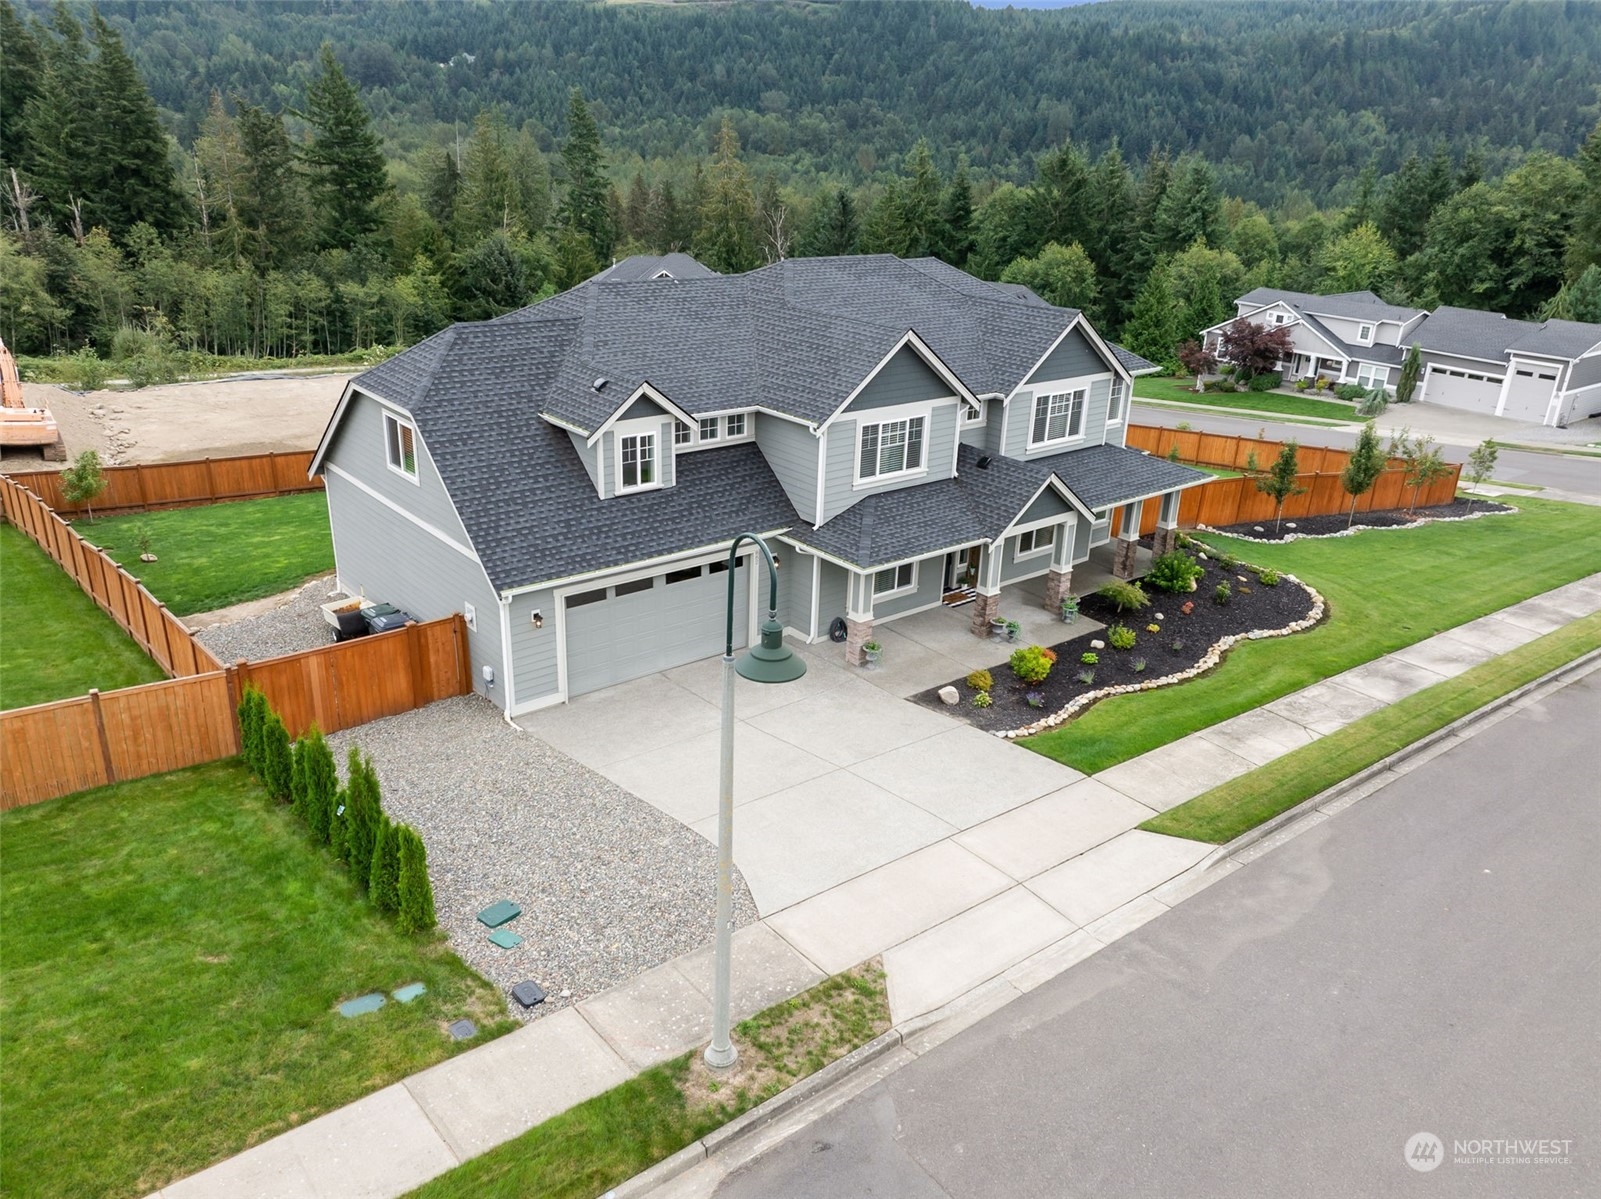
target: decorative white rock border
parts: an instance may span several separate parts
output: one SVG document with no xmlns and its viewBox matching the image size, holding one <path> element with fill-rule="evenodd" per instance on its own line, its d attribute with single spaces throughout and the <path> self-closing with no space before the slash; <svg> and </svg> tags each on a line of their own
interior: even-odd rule
<svg viewBox="0 0 1601 1199">
<path fill-rule="evenodd" d="M 1314 534 L 1290 533 L 1280 538 L 1260 538 L 1224 530 L 1202 524 L 1194 526 L 1200 531 L 1257 544 L 1276 545 L 1300 540 L 1323 539 L 1352 536 L 1366 532 L 1400 531 L 1414 529 L 1433 523 L 1452 523 L 1491 517 L 1517 514 L 1520 510 L 1510 505 L 1505 505 L 1505 511 L 1486 510 L 1455 517 L 1421 517 L 1404 524 L 1372 526 L 1358 524 L 1332 533 Z"/>
<path fill-rule="evenodd" d="M 1211 646 L 1203 657 L 1191 668 L 1153 680 L 1104 688 L 1078 696 L 1057 712 L 1022 728 L 994 733 L 998 738 L 1011 739 L 1034 735 L 1064 723 L 1086 707 L 1102 698 L 1151 690 L 1189 680 L 1206 672 L 1218 665 L 1227 651 L 1239 642 L 1286 636 L 1311 628 L 1321 621 L 1325 610 L 1325 601 L 1319 592 L 1293 575 L 1282 574 L 1281 579 L 1302 587 L 1313 598 L 1313 607 L 1306 617 L 1278 629 L 1256 630 L 1241 634 L 1225 636 Z"/>
</svg>

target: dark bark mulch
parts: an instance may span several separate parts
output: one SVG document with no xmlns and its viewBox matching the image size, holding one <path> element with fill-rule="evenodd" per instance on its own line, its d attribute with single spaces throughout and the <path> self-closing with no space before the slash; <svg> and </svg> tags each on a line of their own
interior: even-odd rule
<svg viewBox="0 0 1601 1199">
<path fill-rule="evenodd" d="M 1459 499 L 1447 504 L 1421 507 L 1410 513 L 1405 509 L 1392 509 L 1358 513 L 1350 527 L 1354 529 L 1399 527 L 1414 524 L 1427 519 L 1459 519 L 1473 514 L 1509 512 L 1515 510 L 1508 505 L 1486 500 L 1468 501 Z M 1276 532 L 1273 521 L 1240 523 L 1220 528 L 1219 532 L 1253 538 L 1260 541 L 1277 541 L 1293 535 L 1326 535 L 1346 531 L 1348 515 L 1340 514 L 1305 517 L 1284 521 Z"/>
<path fill-rule="evenodd" d="M 1145 609 L 1120 615 L 1112 605 L 1094 594 L 1081 599 L 1081 615 L 1109 626 L 1119 623 L 1137 632 L 1136 646 L 1126 652 L 1113 649 L 1103 630 L 1073 635 L 1077 625 L 1060 626 L 1069 639 L 1051 646 L 1059 656 L 1045 682 L 1031 687 L 1020 682 L 1006 664 L 1016 645 L 996 643 L 997 662 L 989 668 L 993 677 L 991 708 L 973 707 L 974 690 L 961 678 L 950 680 L 962 697 L 958 705 L 945 705 L 934 687 L 911 697 L 912 701 L 956 717 L 988 732 L 1020 728 L 1060 710 L 1079 695 L 1109 687 L 1151 681 L 1195 666 L 1219 639 L 1256 630 L 1278 629 L 1308 616 L 1314 605 L 1310 591 L 1286 579 L 1271 588 L 1261 585 L 1254 570 L 1242 565 L 1225 572 L 1215 558 L 1200 563 L 1206 570 L 1194 593 L 1174 594 L 1147 589 L 1152 603 Z M 1227 606 L 1214 603 L 1215 587 L 1224 580 L 1230 583 L 1234 594 Z M 1081 663 L 1082 653 L 1095 652 L 1099 660 L 1093 667 Z M 1080 671 L 1093 671 L 1093 682 L 1085 683 L 1078 678 Z M 1039 696 L 1039 707 L 1027 704 L 1030 691 Z M 1103 649 L 1091 651 L 1091 640 L 1107 642 Z M 1188 615 L 1181 611 L 1186 601 L 1194 605 Z M 1160 624 L 1159 633 L 1148 632 L 1147 625 Z M 1134 664 L 1143 659 L 1145 670 L 1137 671 Z"/>
</svg>

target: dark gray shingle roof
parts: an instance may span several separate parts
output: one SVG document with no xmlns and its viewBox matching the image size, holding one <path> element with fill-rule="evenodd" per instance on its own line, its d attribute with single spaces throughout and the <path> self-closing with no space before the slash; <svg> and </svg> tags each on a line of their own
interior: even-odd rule
<svg viewBox="0 0 1601 1199">
<path fill-rule="evenodd" d="M 1089 508 L 1100 509 L 1163 491 L 1204 483 L 1212 477 L 1205 472 L 1121 446 L 1102 445 L 1035 460 L 1030 464 L 1051 471 Z"/>
<path fill-rule="evenodd" d="M 1509 351 L 1569 359 L 1579 358 L 1601 343 L 1601 325 L 1596 324 L 1553 319 L 1545 322 L 1537 330 L 1510 343 L 1508 347 Z"/>
<path fill-rule="evenodd" d="M 1419 344 L 1423 350 L 1490 360 L 1504 359 L 1506 347 L 1513 342 L 1538 330 L 1537 323 L 1512 320 L 1499 313 L 1443 306 L 1434 311 L 1409 339 Z"/>
<path fill-rule="evenodd" d="M 1425 309 L 1387 304 L 1370 291 L 1343 293 L 1325 296 L 1264 287 L 1259 287 L 1239 298 L 1239 304 L 1266 305 L 1281 301 L 1301 311 L 1322 315 L 1362 320 L 1405 322 L 1425 313 Z"/>
<path fill-rule="evenodd" d="M 633 281 L 654 279 L 664 271 L 671 279 L 703 278 L 716 276 L 717 272 L 713 271 L 689 255 L 677 251 L 663 255 L 636 255 L 620 260 L 594 278 L 611 281 Z"/>
</svg>

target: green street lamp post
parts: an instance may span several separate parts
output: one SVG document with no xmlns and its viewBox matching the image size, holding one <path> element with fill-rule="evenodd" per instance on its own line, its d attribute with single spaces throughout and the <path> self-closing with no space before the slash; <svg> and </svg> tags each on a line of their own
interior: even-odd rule
<svg viewBox="0 0 1601 1199">
<path fill-rule="evenodd" d="M 746 532 L 734 538 L 729 554 L 725 653 L 723 657 L 720 786 L 718 828 L 718 874 L 712 1038 L 703 1058 L 708 1066 L 718 1070 L 733 1066 L 738 1056 L 730 1038 L 732 902 L 732 835 L 735 674 L 758 683 L 787 683 L 805 674 L 806 662 L 783 643 L 783 628 L 777 619 L 778 581 L 774 558 L 763 538 Z M 761 625 L 760 642 L 737 661 L 734 656 L 734 606 L 738 549 L 746 540 L 754 544 L 765 561 L 770 584 L 770 594 L 766 617 Z"/>
</svg>

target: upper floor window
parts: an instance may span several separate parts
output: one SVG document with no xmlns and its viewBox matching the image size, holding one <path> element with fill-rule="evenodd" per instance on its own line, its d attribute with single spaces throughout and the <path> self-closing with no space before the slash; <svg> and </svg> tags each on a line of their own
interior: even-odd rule
<svg viewBox="0 0 1601 1199">
<path fill-rule="evenodd" d="M 1127 390 L 1127 385 L 1123 380 L 1114 378 L 1111 385 L 1108 407 L 1107 420 L 1109 424 L 1122 422 Z"/>
<path fill-rule="evenodd" d="M 744 413 L 728 415 L 725 419 L 725 428 L 726 436 L 730 438 L 741 437 L 745 435 L 747 418 Z"/>
<path fill-rule="evenodd" d="M 908 473 L 922 469 L 925 417 L 916 417 L 861 425 L 858 478 L 865 480 Z"/>
<path fill-rule="evenodd" d="M 985 420 L 986 414 L 985 401 L 980 400 L 977 407 L 964 407 L 964 423 L 982 424 Z"/>
<path fill-rule="evenodd" d="M 1035 446 L 1082 437 L 1084 417 L 1085 391 L 1081 389 L 1075 391 L 1038 395 L 1034 398 L 1030 445 Z"/>
<path fill-rule="evenodd" d="M 414 426 L 391 413 L 384 412 L 384 423 L 387 458 L 390 468 L 415 482 L 418 477 Z"/>
<path fill-rule="evenodd" d="M 692 444 L 694 439 L 694 430 L 685 422 L 679 421 L 675 423 L 673 442 L 675 446 L 684 446 Z"/>
<path fill-rule="evenodd" d="M 1276 326 L 1284 324 L 1288 318 L 1286 314 L 1281 312 L 1276 312 L 1272 314 L 1272 324 Z"/>
<path fill-rule="evenodd" d="M 1361 324 L 1359 330 L 1359 341 L 1365 344 L 1370 344 L 1373 339 L 1374 327 L 1370 324 Z"/>
<path fill-rule="evenodd" d="M 718 440 L 720 418 L 715 417 L 701 418 L 699 425 L 699 435 L 702 442 Z"/>
<path fill-rule="evenodd" d="M 656 465 L 656 438 L 654 434 L 638 434 L 619 437 L 619 492 L 655 487 L 658 482 Z"/>
</svg>

